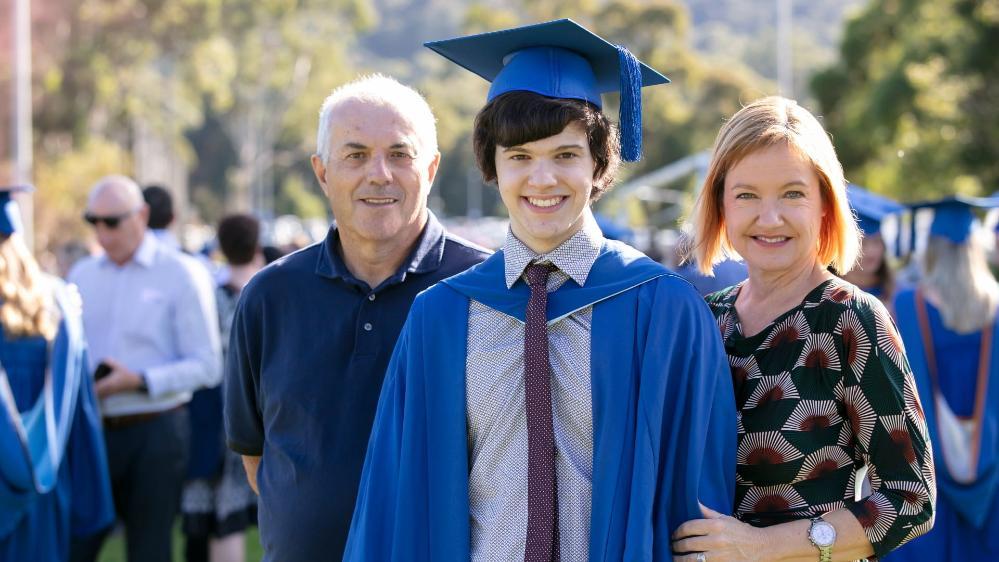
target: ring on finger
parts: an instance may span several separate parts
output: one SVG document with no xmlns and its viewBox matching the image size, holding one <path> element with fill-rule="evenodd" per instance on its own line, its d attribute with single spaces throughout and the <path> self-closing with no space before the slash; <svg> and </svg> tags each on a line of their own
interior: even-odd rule
<svg viewBox="0 0 999 562">
<path fill-rule="evenodd" d="M 703 552 L 698 552 L 695 558 L 697 562 L 706 562 L 706 554 Z"/>
</svg>

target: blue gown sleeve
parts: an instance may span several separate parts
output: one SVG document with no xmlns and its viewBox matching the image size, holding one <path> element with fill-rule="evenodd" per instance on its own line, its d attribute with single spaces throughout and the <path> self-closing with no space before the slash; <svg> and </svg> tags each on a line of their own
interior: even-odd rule
<svg viewBox="0 0 999 562">
<path fill-rule="evenodd" d="M 74 536 L 81 537 L 93 534 L 111 525 L 115 518 L 100 412 L 91 377 L 85 372 L 80 376 L 81 386 L 71 432 L 67 457 L 72 485 L 72 497 L 70 518 L 71 532 Z M 90 364 L 85 360 L 80 362 L 81 369 Z"/>
<path fill-rule="evenodd" d="M 465 418 L 463 354 L 467 321 L 467 299 L 439 285 L 417 297 L 399 337 L 385 377 L 370 437 L 344 558 L 349 561 L 400 560 L 441 562 L 467 560 L 469 550 L 467 440 Z"/>
<path fill-rule="evenodd" d="M 654 560 L 672 560 L 670 537 L 678 526 L 688 520 L 703 518 L 698 503 L 724 514 L 732 514 L 735 489 L 737 424 L 734 393 L 728 362 L 717 326 L 706 304 L 691 287 L 677 287 L 675 282 L 665 281 L 657 284 L 656 302 L 669 305 L 652 306 L 652 320 L 643 367 L 648 372 L 661 372 L 666 382 L 663 394 L 662 426 L 658 444 L 660 457 L 658 491 L 654 514 Z"/>
<path fill-rule="evenodd" d="M 257 299 L 251 282 L 241 297 L 233 320 L 227 354 L 224 362 L 223 397 L 223 415 L 227 446 L 236 453 L 249 456 L 262 456 L 264 442 L 263 411 L 263 398 L 260 393 L 261 341 L 260 328 L 262 315 L 257 304 Z"/>
</svg>

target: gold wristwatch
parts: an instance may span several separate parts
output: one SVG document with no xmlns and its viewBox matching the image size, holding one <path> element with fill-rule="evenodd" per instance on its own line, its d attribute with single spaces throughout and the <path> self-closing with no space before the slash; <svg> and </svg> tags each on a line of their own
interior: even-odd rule
<svg viewBox="0 0 999 562">
<path fill-rule="evenodd" d="M 830 562 L 832 558 L 832 548 L 835 542 L 837 534 L 835 527 L 820 516 L 811 519 L 811 524 L 808 531 L 808 540 L 819 550 L 819 562 Z"/>
</svg>

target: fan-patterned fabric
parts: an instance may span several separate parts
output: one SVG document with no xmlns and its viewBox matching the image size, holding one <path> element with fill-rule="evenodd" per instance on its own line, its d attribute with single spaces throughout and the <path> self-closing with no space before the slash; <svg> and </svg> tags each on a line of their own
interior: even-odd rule
<svg viewBox="0 0 999 562">
<path fill-rule="evenodd" d="M 928 525 L 932 511 L 932 452 L 928 445 L 927 428 L 900 337 L 882 302 L 840 279 L 830 279 L 812 290 L 800 305 L 782 314 L 758 334 L 744 337 L 735 307 L 741 284 L 708 296 L 728 353 L 740 416 L 738 429 L 736 515 L 754 524 L 765 525 L 811 517 L 846 506 L 856 515 L 880 558 L 913 536 L 913 530 Z M 857 470 L 866 465 L 872 494 L 858 502 L 854 501 Z"/>
</svg>

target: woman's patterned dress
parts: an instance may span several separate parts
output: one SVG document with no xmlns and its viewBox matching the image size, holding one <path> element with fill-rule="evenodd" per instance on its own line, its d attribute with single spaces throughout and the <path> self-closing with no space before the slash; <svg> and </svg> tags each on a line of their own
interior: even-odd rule
<svg viewBox="0 0 999 562">
<path fill-rule="evenodd" d="M 932 454 L 922 409 L 897 328 L 880 300 L 839 279 L 831 279 L 814 288 L 798 306 L 781 315 L 759 333 L 749 337 L 743 336 L 735 305 L 741 284 L 707 297 L 721 331 L 732 372 L 739 417 L 738 429 L 736 515 L 745 521 L 760 526 L 813 517 L 845 506 L 856 516 L 879 557 L 931 528 L 935 492 Z M 870 495 L 855 502 L 859 470 L 866 467 Z"/>
</svg>

